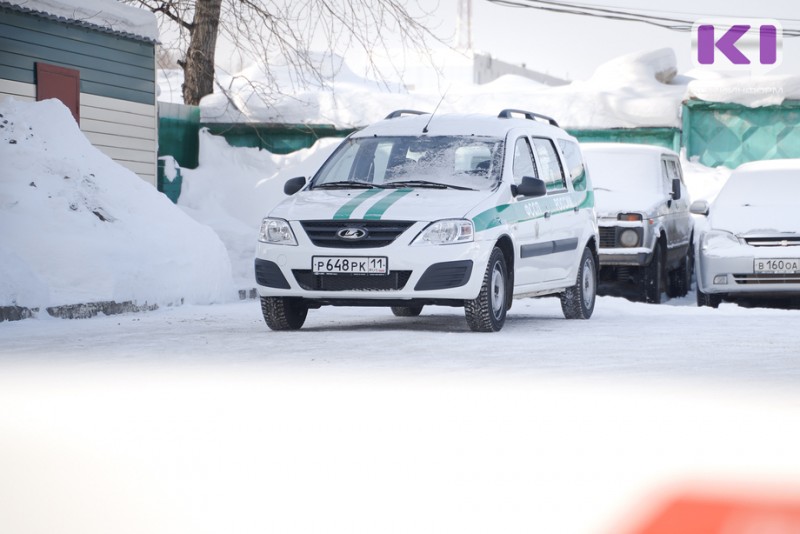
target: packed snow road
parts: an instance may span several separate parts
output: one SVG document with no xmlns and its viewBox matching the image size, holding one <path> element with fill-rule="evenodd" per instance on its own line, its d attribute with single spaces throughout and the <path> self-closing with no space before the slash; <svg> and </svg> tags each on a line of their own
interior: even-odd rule
<svg viewBox="0 0 800 534">
<path fill-rule="evenodd" d="M 497 334 L 477 335 L 469 331 L 461 308 L 427 307 L 419 318 L 395 318 L 387 308 L 325 308 L 310 311 L 305 328 L 296 332 L 272 332 L 264 325 L 257 300 L 228 305 L 167 308 L 154 312 L 71 321 L 46 318 L 1 325 L 0 361 L 19 363 L 42 361 L 124 363 L 138 362 L 230 365 L 248 363 L 262 368 L 291 367 L 305 372 L 314 370 L 445 371 L 476 375 L 486 373 L 595 375 L 706 380 L 718 384 L 738 380 L 746 384 L 800 384 L 800 338 L 795 336 L 800 310 L 748 309 L 725 303 L 720 309 L 695 308 L 693 295 L 659 306 L 633 303 L 617 298 L 600 298 L 590 321 L 564 321 L 557 299 L 517 300 L 503 330 Z"/>
<path fill-rule="evenodd" d="M 557 299 L 516 301 L 503 331 L 495 334 L 470 333 L 460 309 L 429 308 L 418 318 L 397 318 L 384 309 L 328 308 L 312 312 L 303 331 L 270 332 L 262 321 L 257 300 L 218 306 L 165 308 L 154 312 L 69 321 L 47 317 L 0 325 L 0 530 L 18 533 L 161 533 L 464 532 L 631 533 L 635 525 L 676 497 L 701 492 L 717 495 L 798 497 L 800 474 L 800 343 L 795 332 L 800 311 L 723 307 L 697 309 L 689 297 L 656 307 L 603 296 L 589 321 L 564 321 Z"/>
</svg>

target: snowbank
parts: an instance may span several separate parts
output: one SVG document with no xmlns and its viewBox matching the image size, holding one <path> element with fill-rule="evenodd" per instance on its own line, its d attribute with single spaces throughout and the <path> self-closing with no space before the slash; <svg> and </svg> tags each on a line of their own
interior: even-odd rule
<svg viewBox="0 0 800 534">
<path fill-rule="evenodd" d="M 0 103 L 0 227 L 0 306 L 44 307 L 103 301 L 167 304 L 182 301 L 205 303 L 227 300 L 233 296 L 229 261 L 223 244 L 211 229 L 190 218 L 150 185 L 97 150 L 83 135 L 67 109 L 57 99 L 28 104 L 8 98 Z"/>
<path fill-rule="evenodd" d="M 252 288 L 255 284 L 254 265 L 255 247 L 261 219 L 278 203 L 284 199 L 283 186 L 287 179 L 298 176 L 310 177 L 339 143 L 341 139 L 329 138 L 320 140 L 311 148 L 297 151 L 285 156 L 272 154 L 268 151 L 255 148 L 236 148 L 229 146 L 223 137 L 217 137 L 202 129 L 200 133 L 199 165 L 197 169 L 182 169 L 183 180 L 179 206 L 195 219 L 213 228 L 227 247 L 233 271 L 233 278 L 237 288 L 242 289 Z"/>
<path fill-rule="evenodd" d="M 85 24 L 95 25 L 113 31 L 141 37 L 153 41 L 157 41 L 159 36 L 156 18 L 154 14 L 147 10 L 128 5 L 115 0 L 0 0 L 4 3 L 16 5 L 29 10 Z"/>
</svg>

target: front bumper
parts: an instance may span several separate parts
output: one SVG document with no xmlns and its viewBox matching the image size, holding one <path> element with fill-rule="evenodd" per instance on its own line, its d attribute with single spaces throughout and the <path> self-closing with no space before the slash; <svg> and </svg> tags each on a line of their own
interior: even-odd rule
<svg viewBox="0 0 800 534">
<path fill-rule="evenodd" d="M 369 248 L 338 248 L 316 246 L 306 235 L 299 224 L 291 222 L 298 246 L 276 245 L 259 242 L 256 249 L 255 269 L 258 292 L 261 297 L 299 297 L 324 303 L 370 301 L 392 303 L 411 300 L 438 301 L 475 299 L 480 291 L 484 274 L 493 246 L 492 241 L 476 241 L 468 243 L 444 245 L 410 245 L 410 241 L 429 223 L 416 223 L 394 241 L 386 246 Z M 389 271 L 387 275 L 338 274 L 313 274 L 312 269 L 312 256 L 373 257 L 387 257 Z"/>
<path fill-rule="evenodd" d="M 800 273 L 789 274 L 759 273 L 754 272 L 754 260 L 766 258 L 778 258 L 795 259 L 800 258 L 800 246 L 791 250 L 741 245 L 732 250 L 726 249 L 724 255 L 718 255 L 701 249 L 697 256 L 696 272 L 698 288 L 705 293 L 726 295 L 730 296 L 795 297 L 800 296 Z"/>
</svg>

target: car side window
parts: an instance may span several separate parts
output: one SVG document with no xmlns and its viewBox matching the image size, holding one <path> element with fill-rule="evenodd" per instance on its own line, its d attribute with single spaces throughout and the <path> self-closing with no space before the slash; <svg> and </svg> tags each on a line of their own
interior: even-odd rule
<svg viewBox="0 0 800 534">
<path fill-rule="evenodd" d="M 550 139 L 542 138 L 533 138 L 534 148 L 543 173 L 541 177 L 545 182 L 548 192 L 554 192 L 566 189 L 566 182 L 563 170 L 554 145 Z"/>
<path fill-rule="evenodd" d="M 516 141 L 514 150 L 513 171 L 514 183 L 519 184 L 524 176 L 538 177 L 534 163 L 531 148 L 527 137 L 521 137 Z"/>
<path fill-rule="evenodd" d="M 679 166 L 677 161 L 673 159 L 667 159 L 665 160 L 667 171 L 667 175 L 669 179 L 682 179 Z"/>
<path fill-rule="evenodd" d="M 568 171 L 575 191 L 585 191 L 587 187 L 586 170 L 579 146 L 577 143 L 559 138 L 558 142 L 566 161 L 568 167 Z"/>
<path fill-rule="evenodd" d="M 670 170 L 669 160 L 665 159 L 662 159 L 662 186 L 664 193 L 669 194 L 672 190 L 672 179 L 673 177 L 671 169 Z"/>
</svg>

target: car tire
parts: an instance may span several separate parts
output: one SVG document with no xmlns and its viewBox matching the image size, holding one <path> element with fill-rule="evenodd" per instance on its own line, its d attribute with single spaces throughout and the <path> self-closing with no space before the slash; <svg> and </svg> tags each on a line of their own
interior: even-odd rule
<svg viewBox="0 0 800 534">
<path fill-rule="evenodd" d="M 491 253 L 479 295 L 476 299 L 464 301 L 466 319 L 471 330 L 478 332 L 496 332 L 502 329 L 505 322 L 507 311 L 507 299 L 509 291 L 507 284 L 510 282 L 504 255 L 500 249 L 495 247 Z"/>
<path fill-rule="evenodd" d="M 664 256 L 662 242 L 659 240 L 653 250 L 653 255 L 649 264 L 643 267 L 642 286 L 643 298 L 645 302 L 658 304 L 661 303 L 661 296 L 664 286 Z"/>
<path fill-rule="evenodd" d="M 391 310 L 394 315 L 398 317 L 414 317 L 419 316 L 424 306 L 420 305 L 418 306 L 392 306 Z"/>
<path fill-rule="evenodd" d="M 697 303 L 698 307 L 710 307 L 715 309 L 718 308 L 722 300 L 721 295 L 717 294 L 711 294 L 702 292 L 698 287 L 697 292 Z"/>
<path fill-rule="evenodd" d="M 671 298 L 687 296 L 691 286 L 691 280 L 693 272 L 694 258 L 694 253 L 693 244 L 690 242 L 688 251 L 684 258 L 680 267 L 674 270 L 669 273 L 669 280 L 667 288 L 667 295 Z"/>
<path fill-rule="evenodd" d="M 593 312 L 597 294 L 597 269 L 594 256 L 589 248 L 585 248 L 579 266 L 576 283 L 575 285 L 566 289 L 560 296 L 562 311 L 566 319 L 589 319 Z"/>
<path fill-rule="evenodd" d="M 300 329 L 303 325 L 306 319 L 308 311 L 308 307 L 303 303 L 302 299 L 286 297 L 261 297 L 261 306 L 264 319 L 269 328 L 276 331 L 295 330 Z"/>
</svg>

